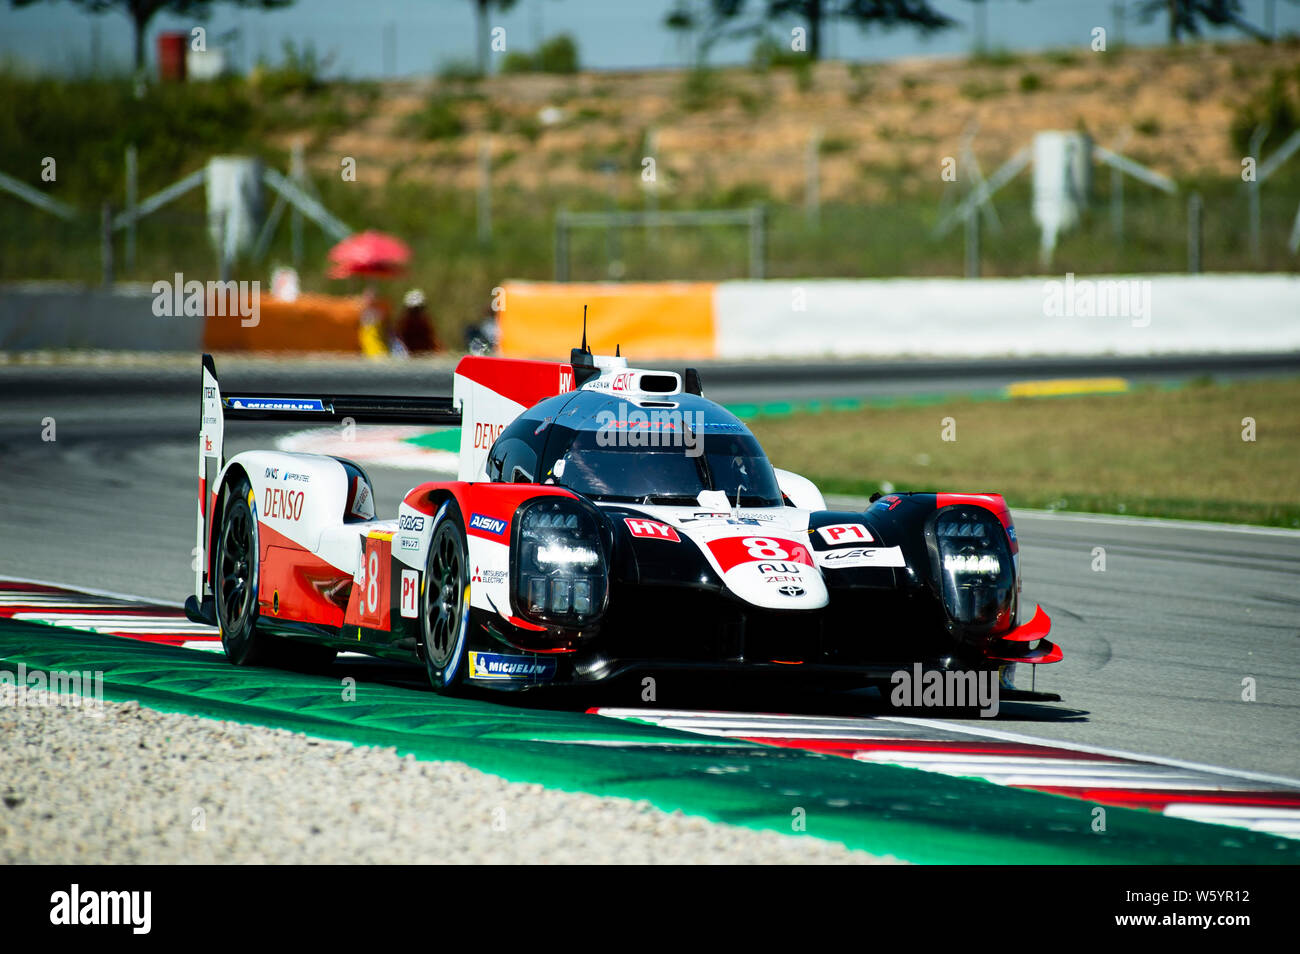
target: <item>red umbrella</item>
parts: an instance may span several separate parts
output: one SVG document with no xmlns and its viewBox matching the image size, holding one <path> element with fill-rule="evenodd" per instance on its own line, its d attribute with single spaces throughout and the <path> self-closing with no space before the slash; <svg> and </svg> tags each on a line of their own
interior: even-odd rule
<svg viewBox="0 0 1300 954">
<path fill-rule="evenodd" d="M 357 276 L 390 277 L 402 274 L 411 256 L 410 248 L 405 242 L 393 236 L 373 230 L 369 230 L 348 237 L 330 249 L 328 257 L 332 265 L 328 275 L 332 278 L 347 278 Z"/>
</svg>

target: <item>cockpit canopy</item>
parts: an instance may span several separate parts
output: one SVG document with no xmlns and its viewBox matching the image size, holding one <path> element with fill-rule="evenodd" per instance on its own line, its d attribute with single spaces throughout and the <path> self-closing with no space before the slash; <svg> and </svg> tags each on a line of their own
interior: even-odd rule
<svg viewBox="0 0 1300 954">
<path fill-rule="evenodd" d="M 543 401 L 523 414 L 503 430 L 490 450 L 486 466 L 489 479 L 495 482 L 554 483 L 596 500 L 694 506 L 701 490 L 723 491 L 734 506 L 780 506 L 783 499 L 770 463 L 756 439 L 739 419 L 714 403 L 696 395 L 676 394 L 663 401 L 632 401 L 596 391 L 576 391 Z"/>
</svg>

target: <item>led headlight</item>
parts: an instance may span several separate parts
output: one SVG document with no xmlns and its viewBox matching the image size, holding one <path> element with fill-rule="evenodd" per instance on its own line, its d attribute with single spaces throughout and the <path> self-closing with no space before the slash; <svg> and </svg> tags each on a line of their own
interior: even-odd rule
<svg viewBox="0 0 1300 954">
<path fill-rule="evenodd" d="M 603 613 L 607 599 L 608 581 L 604 551 L 596 516 L 581 504 L 569 498 L 552 497 L 538 499 L 524 505 L 515 520 L 516 533 L 512 590 L 519 615 L 542 624 L 576 627 L 588 625 Z"/>
<path fill-rule="evenodd" d="M 937 516 L 934 528 L 941 595 L 950 620 L 964 630 L 989 630 L 1003 611 L 1009 608 L 1014 593 L 1014 573 L 1007 535 L 997 517 L 981 508 L 951 507 Z"/>
</svg>

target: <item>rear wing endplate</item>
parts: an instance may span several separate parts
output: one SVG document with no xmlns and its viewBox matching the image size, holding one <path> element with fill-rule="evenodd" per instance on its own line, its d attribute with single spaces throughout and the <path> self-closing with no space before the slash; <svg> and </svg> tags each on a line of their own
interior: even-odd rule
<svg viewBox="0 0 1300 954">
<path fill-rule="evenodd" d="M 338 422 L 358 424 L 420 424 L 432 426 L 460 426 L 462 416 L 452 397 L 425 397 L 331 394 L 323 392 L 286 393 L 260 391 L 222 394 L 212 354 L 202 355 L 201 412 L 198 464 L 198 494 L 195 560 L 195 601 L 202 604 L 207 560 L 206 545 L 209 514 L 208 474 L 212 464 L 212 480 L 218 478 L 225 464 L 223 449 L 225 420 L 230 419 L 316 423 L 322 425 Z"/>
</svg>

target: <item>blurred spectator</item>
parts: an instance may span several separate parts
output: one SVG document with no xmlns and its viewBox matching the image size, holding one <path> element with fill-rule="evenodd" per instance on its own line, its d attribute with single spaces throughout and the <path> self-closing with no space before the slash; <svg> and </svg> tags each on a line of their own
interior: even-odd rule
<svg viewBox="0 0 1300 954">
<path fill-rule="evenodd" d="M 438 344 L 432 321 L 426 307 L 426 297 L 420 289 L 411 289 L 404 297 L 402 314 L 397 324 L 396 332 L 395 351 L 401 349 L 410 354 L 430 353 L 437 350 Z"/>
<path fill-rule="evenodd" d="M 361 314 L 359 331 L 361 348 L 364 354 L 371 358 L 386 357 L 389 353 L 387 341 L 388 337 L 385 325 L 386 309 L 380 300 L 373 286 L 368 285 L 363 292 L 363 305 Z"/>
<path fill-rule="evenodd" d="M 474 355 L 484 355 L 496 353 L 499 343 L 500 333 L 496 314 L 489 306 L 479 322 L 468 326 L 465 331 L 465 348 L 468 353 Z"/>
</svg>

